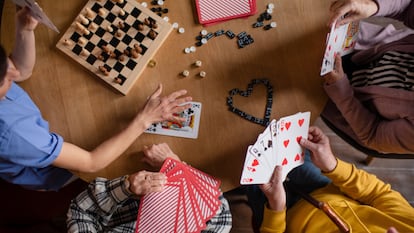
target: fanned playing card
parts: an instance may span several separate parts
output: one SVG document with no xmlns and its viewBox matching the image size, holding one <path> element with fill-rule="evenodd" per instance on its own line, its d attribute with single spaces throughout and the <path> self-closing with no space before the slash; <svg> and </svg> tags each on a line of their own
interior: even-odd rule
<svg viewBox="0 0 414 233">
<path fill-rule="evenodd" d="M 221 182 L 217 179 L 190 166 L 175 160 L 169 158 L 165 160 L 160 172 L 167 176 L 167 182 L 163 191 L 159 192 L 150 193 L 141 198 L 140 205 L 137 217 L 136 232 L 177 232 L 175 233 L 184 232 L 199 232 L 206 227 L 206 222 L 216 214 L 221 204 L 219 197 L 221 193 L 219 189 Z"/>
<path fill-rule="evenodd" d="M 256 10 L 256 0 L 195 0 L 198 17 L 200 24 L 206 25 L 215 23 L 236 18 L 245 17 L 255 14 Z"/>
<path fill-rule="evenodd" d="M 47 16 L 37 2 L 33 0 L 13 0 L 13 2 L 17 5 L 21 7 L 28 7 L 30 10 L 32 14 L 32 15 L 36 20 L 45 25 L 51 29 L 59 33 L 59 30 L 57 28 Z"/>
<path fill-rule="evenodd" d="M 145 132 L 148 133 L 164 135 L 171 136 L 189 138 L 197 139 L 198 135 L 202 105 L 198 102 L 190 102 L 192 106 L 188 109 L 187 109 L 180 113 L 175 114 L 180 117 L 185 118 L 185 121 L 183 122 L 166 121 L 154 124 L 149 127 Z"/>
<path fill-rule="evenodd" d="M 352 52 L 356 42 L 359 29 L 359 22 L 354 22 L 343 25 L 337 28 L 335 27 L 336 21 L 332 26 L 330 32 L 327 37 L 327 42 L 323 60 L 320 74 L 321 76 L 325 75 L 330 72 L 334 69 L 334 65 L 335 55 L 339 54 L 343 56 Z"/>
<path fill-rule="evenodd" d="M 294 168 L 303 164 L 304 162 L 304 149 L 300 146 L 299 141 L 303 138 L 307 138 L 309 128 L 310 116 L 310 112 L 306 112 L 304 113 L 299 113 L 289 116 L 281 118 L 280 121 L 272 120 L 269 125 L 262 134 L 260 134 L 255 144 L 248 147 L 241 177 L 240 184 L 244 185 L 249 184 L 261 184 L 269 182 L 270 179 L 276 165 L 282 166 L 283 175 L 282 179 L 285 180 L 288 173 Z"/>
</svg>

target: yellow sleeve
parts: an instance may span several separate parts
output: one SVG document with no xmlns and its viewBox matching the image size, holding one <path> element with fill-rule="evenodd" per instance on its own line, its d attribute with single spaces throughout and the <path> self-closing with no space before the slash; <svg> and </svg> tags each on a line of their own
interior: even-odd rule
<svg viewBox="0 0 414 233">
<path fill-rule="evenodd" d="M 382 211 L 391 215 L 398 215 L 402 221 L 401 217 L 408 219 L 414 219 L 414 209 L 400 193 L 391 189 L 390 185 L 385 183 L 376 177 L 376 176 L 358 168 L 355 165 L 339 160 L 337 166 L 331 173 L 325 173 L 326 176 L 332 180 L 333 184 L 339 188 L 344 193 L 355 200 L 374 207 Z"/>
<path fill-rule="evenodd" d="M 260 230 L 261 233 L 281 233 L 285 232 L 286 226 L 286 210 L 280 211 L 274 211 L 265 206 L 264 211 L 264 215 L 262 224 Z"/>
</svg>

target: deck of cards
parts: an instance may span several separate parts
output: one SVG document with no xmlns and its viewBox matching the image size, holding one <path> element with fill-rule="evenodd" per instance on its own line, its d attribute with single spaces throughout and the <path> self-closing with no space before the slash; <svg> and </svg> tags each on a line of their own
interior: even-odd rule
<svg viewBox="0 0 414 233">
<path fill-rule="evenodd" d="M 352 52 L 356 42 L 359 29 L 359 23 L 355 22 L 349 23 L 336 28 L 336 22 L 332 25 L 330 33 L 329 32 L 327 36 L 326 47 L 321 69 L 321 76 L 325 75 L 330 72 L 334 69 L 334 63 L 336 55 L 339 54 L 342 56 L 346 55 Z"/>
<path fill-rule="evenodd" d="M 167 181 L 162 192 L 156 192 L 150 193 L 141 198 L 136 227 L 136 233 L 141 232 L 147 233 L 148 232 L 199 232 L 204 229 L 208 220 L 215 216 L 221 204 L 219 197 L 221 193 L 219 189 L 221 182 L 215 178 L 190 166 L 175 160 L 167 158 L 160 171 L 167 176 Z"/>
<path fill-rule="evenodd" d="M 261 184 L 268 183 L 273 173 L 275 167 L 278 165 L 282 166 L 283 175 L 282 179 L 285 180 L 288 173 L 294 168 L 304 164 L 305 149 L 300 146 L 299 141 L 303 138 L 307 138 L 308 134 L 310 118 L 310 112 L 304 112 L 282 118 L 278 121 L 272 120 L 264 132 L 259 135 L 255 144 L 248 147 L 241 177 L 240 184 L 244 185 L 251 184 Z"/>
<path fill-rule="evenodd" d="M 175 115 L 186 119 L 182 122 L 166 121 L 154 124 L 149 127 L 145 132 L 147 133 L 163 135 L 188 138 L 196 139 L 198 136 L 199 127 L 200 123 L 201 107 L 202 107 L 201 103 L 197 102 L 191 102 L 191 107 L 180 113 L 178 113 Z"/>
<path fill-rule="evenodd" d="M 213 24 L 216 23 L 236 18 L 246 17 L 252 15 L 256 13 L 256 0 L 195 0 L 199 23 L 205 25 Z"/>
</svg>

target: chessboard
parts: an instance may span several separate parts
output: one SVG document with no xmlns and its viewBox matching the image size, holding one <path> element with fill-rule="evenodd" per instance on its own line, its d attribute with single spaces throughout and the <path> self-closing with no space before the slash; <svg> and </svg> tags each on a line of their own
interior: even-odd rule
<svg viewBox="0 0 414 233">
<path fill-rule="evenodd" d="M 172 25 L 157 15 L 149 9 L 143 6 L 135 0 L 89 0 L 56 45 L 57 48 L 62 51 L 78 63 L 90 71 L 96 76 L 123 94 L 126 95 L 133 85 L 138 79 L 154 55 L 161 46 L 172 30 Z"/>
</svg>

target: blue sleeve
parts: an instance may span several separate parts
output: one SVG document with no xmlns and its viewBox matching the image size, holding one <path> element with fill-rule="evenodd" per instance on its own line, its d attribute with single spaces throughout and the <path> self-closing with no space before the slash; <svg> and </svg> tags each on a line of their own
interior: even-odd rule
<svg viewBox="0 0 414 233">
<path fill-rule="evenodd" d="M 2 154 L 3 158 L 11 162 L 25 166 L 42 168 L 48 166 L 56 159 L 60 152 L 63 144 L 63 138 L 59 135 L 54 133 L 50 133 L 48 129 L 38 123 L 39 119 L 35 116 L 31 115 L 18 120 L 12 125 L 1 135 L 0 152 Z"/>
</svg>

